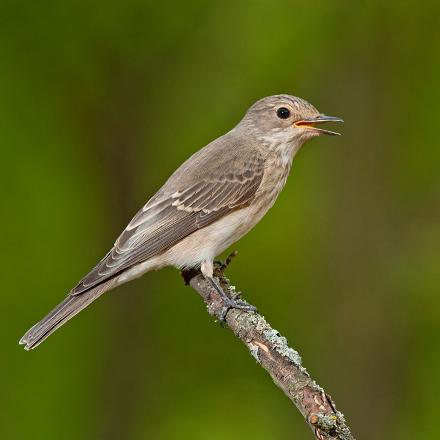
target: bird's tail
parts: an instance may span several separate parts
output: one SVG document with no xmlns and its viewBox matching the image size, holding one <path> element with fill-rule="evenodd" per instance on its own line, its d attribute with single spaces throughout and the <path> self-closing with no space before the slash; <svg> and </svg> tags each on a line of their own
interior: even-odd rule
<svg viewBox="0 0 440 440">
<path fill-rule="evenodd" d="M 49 336 L 65 323 L 86 307 L 96 299 L 115 285 L 115 280 L 111 279 L 87 291 L 77 295 L 70 295 L 47 315 L 30 329 L 26 333 L 19 342 L 27 351 L 35 348 Z"/>
</svg>

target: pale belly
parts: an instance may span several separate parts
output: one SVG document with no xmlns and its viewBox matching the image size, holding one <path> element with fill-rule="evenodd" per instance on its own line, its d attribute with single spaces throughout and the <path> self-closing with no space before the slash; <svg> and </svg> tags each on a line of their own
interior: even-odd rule
<svg viewBox="0 0 440 440">
<path fill-rule="evenodd" d="M 264 211 L 256 209 L 258 207 L 246 207 L 246 208 L 236 211 L 206 227 L 192 234 L 167 251 L 164 256 L 168 261 L 170 265 L 181 268 L 198 266 L 203 261 L 211 261 L 230 246 L 237 241 L 251 229 L 255 226 L 268 209 Z"/>
<path fill-rule="evenodd" d="M 211 262 L 217 256 L 238 240 L 256 225 L 272 206 L 285 183 L 289 172 L 292 156 L 276 158 L 285 161 L 272 168 L 272 172 L 267 173 L 251 205 L 233 212 L 210 225 L 191 234 L 163 253 L 152 258 L 129 269 L 118 277 L 118 284 L 124 283 L 149 271 L 159 269 L 166 266 L 173 266 L 179 268 L 188 268 L 200 266 L 202 262 Z"/>
<path fill-rule="evenodd" d="M 118 284 L 124 283 L 140 276 L 147 272 L 159 269 L 166 266 L 173 266 L 179 268 L 199 267 L 203 261 L 211 261 L 230 246 L 237 241 L 258 223 L 272 204 L 268 205 L 263 208 L 259 204 L 236 211 L 206 227 L 193 233 L 163 253 L 133 267 L 127 270 L 118 277 Z"/>
</svg>

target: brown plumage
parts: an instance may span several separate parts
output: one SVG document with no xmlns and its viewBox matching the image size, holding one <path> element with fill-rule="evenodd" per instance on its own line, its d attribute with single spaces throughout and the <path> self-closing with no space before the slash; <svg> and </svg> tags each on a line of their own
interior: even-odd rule
<svg viewBox="0 0 440 440">
<path fill-rule="evenodd" d="M 212 275 L 212 262 L 215 257 L 252 228 L 274 203 L 288 176 L 294 155 L 305 141 L 320 134 L 337 134 L 314 127 L 319 123 L 338 119 L 321 115 L 312 105 L 301 99 L 287 95 L 276 95 L 259 101 L 251 107 L 242 120 L 235 128 L 197 152 L 176 170 L 163 186 L 134 217 L 119 237 L 110 251 L 77 285 L 60 305 L 27 332 L 20 341 L 28 349 L 34 348 L 64 323 L 105 292 L 146 272 L 170 265 L 178 267 L 201 267 L 203 274 L 212 281 L 214 288 L 224 295 Z M 242 307 L 229 300 L 231 307 Z"/>
</svg>

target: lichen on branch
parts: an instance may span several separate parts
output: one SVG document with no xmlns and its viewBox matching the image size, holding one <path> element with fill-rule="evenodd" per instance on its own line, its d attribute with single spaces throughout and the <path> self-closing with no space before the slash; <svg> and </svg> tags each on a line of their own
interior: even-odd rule
<svg viewBox="0 0 440 440">
<path fill-rule="evenodd" d="M 318 440 L 355 440 L 349 429 L 342 413 L 336 409 L 335 405 L 331 398 L 311 377 L 303 365 L 299 353 L 288 345 L 287 339 L 271 326 L 260 313 L 236 309 L 229 309 L 225 319 L 225 324 L 248 348 L 251 354 L 257 361 L 270 375 L 275 383 L 292 401 L 301 413 L 312 430 Z M 224 305 L 222 299 L 200 272 L 194 270 L 182 273 L 186 283 L 195 289 L 203 299 L 210 315 L 220 319 L 222 315 Z M 228 279 L 224 276 L 224 272 L 235 253 L 223 263 L 217 266 L 216 274 L 219 278 L 223 290 L 232 298 L 239 296 Z"/>
</svg>

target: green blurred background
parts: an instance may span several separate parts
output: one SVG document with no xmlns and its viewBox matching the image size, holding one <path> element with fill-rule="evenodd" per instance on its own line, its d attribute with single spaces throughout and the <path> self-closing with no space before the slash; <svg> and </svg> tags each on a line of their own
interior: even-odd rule
<svg viewBox="0 0 440 440">
<path fill-rule="evenodd" d="M 259 226 L 233 247 L 240 251 L 228 273 L 232 280 L 301 353 L 306 367 L 335 399 L 359 439 L 425 439 L 437 437 L 440 358 L 440 191 L 438 127 L 440 92 L 440 7 L 438 2 L 398 1 L 187 1 L 27 2 L 0 0 L 0 94 L 2 263 L 0 439 L 271 439 L 312 438 L 299 414 L 239 342 L 210 318 L 197 294 L 184 285 L 175 268 L 153 273 L 116 290 L 76 317 L 34 352 L 27 353 L 16 344 L 26 329 L 51 309 L 106 252 L 131 217 L 186 157 L 213 139 L 230 129 L 257 98 L 276 93 L 289 93 L 306 98 L 325 113 L 344 117 L 343 137 L 314 140 L 298 153 L 289 182 L 274 208 Z"/>
</svg>

